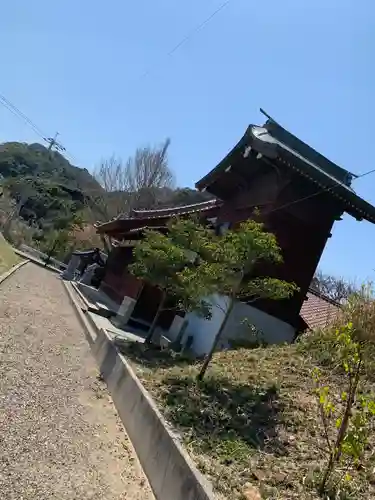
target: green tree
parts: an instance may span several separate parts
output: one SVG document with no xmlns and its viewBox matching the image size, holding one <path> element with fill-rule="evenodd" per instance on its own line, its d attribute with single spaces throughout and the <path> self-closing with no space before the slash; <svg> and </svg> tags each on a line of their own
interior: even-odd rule
<svg viewBox="0 0 375 500">
<path fill-rule="evenodd" d="M 56 256 L 62 258 L 67 252 L 69 247 L 74 241 L 74 232 L 82 230 L 84 223 L 81 213 L 77 213 L 68 219 L 60 219 L 59 224 L 59 230 L 54 230 L 48 233 L 46 244 L 47 246 L 47 257 L 45 262 L 45 266 L 48 265 L 52 256 Z"/>
<path fill-rule="evenodd" d="M 130 270 L 134 275 L 147 281 L 161 290 L 162 296 L 158 311 L 149 332 L 146 342 L 151 341 L 158 318 L 161 312 L 166 309 L 167 299 L 172 298 L 174 302 L 173 308 L 186 312 L 195 311 L 205 317 L 210 317 L 210 308 L 205 298 L 211 294 L 211 283 L 206 279 L 204 261 L 201 256 L 204 245 L 208 243 L 211 233 L 208 229 L 192 220 L 181 220 L 175 219 L 168 226 L 168 235 L 152 230 L 146 230 L 144 239 L 134 248 L 134 263 L 130 266 Z"/>
<path fill-rule="evenodd" d="M 281 252 L 274 235 L 264 230 L 263 224 L 251 220 L 243 223 L 235 230 L 227 231 L 224 236 L 218 236 L 215 231 L 191 219 L 170 222 L 167 235 L 154 231 L 147 231 L 144 239 L 134 250 L 135 261 L 130 270 L 137 276 L 160 288 L 163 294 L 163 299 L 159 311 L 164 307 L 167 297 L 171 295 L 176 298 L 177 306 L 184 311 L 195 311 L 206 318 L 210 317 L 213 307 L 218 306 L 224 314 L 224 319 L 197 378 L 202 380 L 223 332 L 236 300 L 242 298 L 249 302 L 265 298 L 278 300 L 290 297 L 297 289 L 296 285 L 274 278 L 249 278 L 256 264 L 261 261 L 278 263 L 282 262 Z M 218 302 L 214 305 L 210 299 L 215 296 L 226 296 L 224 305 Z"/>
</svg>

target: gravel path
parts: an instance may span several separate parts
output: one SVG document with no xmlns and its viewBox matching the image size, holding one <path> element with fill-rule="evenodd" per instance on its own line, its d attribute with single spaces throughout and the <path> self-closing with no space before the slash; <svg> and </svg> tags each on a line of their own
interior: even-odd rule
<svg viewBox="0 0 375 500">
<path fill-rule="evenodd" d="M 56 275 L 32 264 L 27 264 L 0 286 L 0 499 L 5 500 L 89 499 L 102 500 L 149 500 L 153 498 L 142 470 L 105 387 L 100 380 L 81 327 L 69 302 L 62 284 Z"/>
</svg>

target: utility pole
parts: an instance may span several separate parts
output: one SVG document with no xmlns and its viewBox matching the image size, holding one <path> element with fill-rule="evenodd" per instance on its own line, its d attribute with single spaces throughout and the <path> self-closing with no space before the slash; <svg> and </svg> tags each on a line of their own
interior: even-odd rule
<svg viewBox="0 0 375 500">
<path fill-rule="evenodd" d="M 53 138 L 52 137 L 46 138 L 43 139 L 49 144 L 49 145 L 47 149 L 48 151 L 52 151 L 53 148 L 58 151 L 61 152 L 65 151 L 65 147 L 60 143 L 57 140 L 57 138 L 59 134 L 59 132 L 56 132 Z"/>
</svg>

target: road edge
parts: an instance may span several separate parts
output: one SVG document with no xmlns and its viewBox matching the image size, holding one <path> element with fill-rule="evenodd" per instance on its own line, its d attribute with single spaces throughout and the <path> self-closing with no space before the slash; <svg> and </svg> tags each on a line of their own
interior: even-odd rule
<svg viewBox="0 0 375 500">
<path fill-rule="evenodd" d="M 24 260 L 20 262 L 13 266 L 7 271 L 0 276 L 0 285 L 8 278 L 14 274 L 15 272 L 26 264 L 30 262 L 29 260 Z"/>
<path fill-rule="evenodd" d="M 16 248 L 14 248 L 14 252 L 20 257 L 29 261 L 40 267 L 44 268 L 53 272 L 57 274 L 61 273 L 62 271 L 50 265 L 44 265 L 46 264 L 42 261 L 27 253 Z"/>
<path fill-rule="evenodd" d="M 79 302 L 72 285 L 68 282 L 62 281 L 79 321 L 84 329 L 85 336 L 90 346 L 92 354 L 107 385 L 108 389 L 120 418 L 128 434 L 141 465 L 147 477 L 156 500 L 214 500 L 215 498 L 210 484 L 197 469 L 181 444 L 177 436 L 173 433 L 151 397 L 124 356 L 119 351 L 106 331 L 92 325 Z"/>
<path fill-rule="evenodd" d="M 67 294 L 73 307 L 75 313 L 81 325 L 84 329 L 85 336 L 91 349 L 97 337 L 97 332 L 96 328 L 92 324 L 85 313 L 87 312 L 80 303 L 78 297 L 69 281 L 64 281 L 62 278 L 62 283 Z"/>
</svg>

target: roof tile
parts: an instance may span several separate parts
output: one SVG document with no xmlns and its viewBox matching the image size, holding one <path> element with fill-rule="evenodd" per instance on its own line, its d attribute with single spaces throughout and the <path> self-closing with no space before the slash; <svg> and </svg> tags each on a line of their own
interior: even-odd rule
<svg viewBox="0 0 375 500">
<path fill-rule="evenodd" d="M 300 313 L 300 315 L 310 329 L 323 328 L 328 325 L 336 319 L 340 310 L 339 304 L 329 299 L 322 296 L 316 292 L 310 289 L 310 290 L 307 294 L 307 299 L 303 304 Z"/>
</svg>

